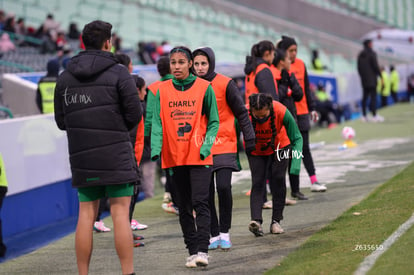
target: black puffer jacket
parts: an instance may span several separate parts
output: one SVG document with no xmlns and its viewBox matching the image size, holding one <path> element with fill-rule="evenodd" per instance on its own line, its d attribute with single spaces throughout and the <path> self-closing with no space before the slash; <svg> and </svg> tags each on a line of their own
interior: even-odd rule
<svg viewBox="0 0 414 275">
<path fill-rule="evenodd" d="M 274 76 L 269 68 L 265 68 L 256 74 L 255 85 L 258 89 L 259 93 L 266 93 L 272 96 L 274 100 L 279 101 L 278 93 L 277 92 L 277 88 L 275 85 Z M 262 58 L 256 57 L 255 61 L 251 56 L 247 56 L 245 65 L 244 70 L 246 77 L 250 74 L 261 64 L 267 64 Z"/>
<path fill-rule="evenodd" d="M 358 71 L 361 81 L 362 87 L 367 88 L 373 88 L 377 86 L 377 80 L 381 75 L 377 59 L 376 53 L 368 46 L 364 46 L 364 49 L 359 53 L 357 61 Z"/>
<path fill-rule="evenodd" d="M 72 187 L 121 184 L 137 181 L 137 170 L 132 146 L 128 132 L 138 124 L 142 116 L 142 109 L 134 82 L 126 67 L 118 64 L 112 53 L 101 51 L 84 51 L 71 59 L 66 70 L 59 76 L 55 91 L 55 119 L 59 128 L 67 131 L 72 177 Z"/>
</svg>

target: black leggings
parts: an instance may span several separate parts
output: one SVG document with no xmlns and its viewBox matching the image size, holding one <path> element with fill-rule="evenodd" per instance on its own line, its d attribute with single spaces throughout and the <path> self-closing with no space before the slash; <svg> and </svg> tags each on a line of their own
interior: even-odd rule
<svg viewBox="0 0 414 275">
<path fill-rule="evenodd" d="M 364 117 L 366 116 L 366 109 L 368 98 L 370 98 L 370 111 L 372 112 L 373 116 L 376 116 L 377 100 L 377 96 L 376 87 L 371 87 L 367 88 L 363 88 L 362 108 L 362 112 Z"/>
<path fill-rule="evenodd" d="M 209 200 L 211 216 L 211 236 L 218 236 L 220 232 L 224 233 L 228 233 L 231 227 L 232 213 L 233 200 L 232 199 L 232 188 L 231 183 L 232 173 L 232 169 L 228 168 L 224 168 L 217 170 L 213 174 L 210 185 L 210 196 Z M 219 214 L 219 218 L 218 218 L 216 209 L 215 204 L 215 188 L 217 191 L 218 196 Z M 216 175 L 216 189 L 214 183 L 214 174 Z"/>
<path fill-rule="evenodd" d="M 263 197 L 266 187 L 266 182 L 267 168 L 270 161 L 271 163 L 271 175 L 269 180 L 269 184 L 272 195 L 272 201 L 273 205 L 272 212 L 272 220 L 279 222 L 283 219 L 283 211 L 285 206 L 286 190 L 286 174 L 289 158 L 277 158 L 276 154 L 268 156 L 257 156 L 249 155 L 248 158 L 252 176 L 252 185 L 250 197 L 250 201 L 251 219 L 263 223 L 262 213 Z M 284 154 L 285 150 L 289 150 L 290 146 L 279 151 L 280 156 Z"/>
<path fill-rule="evenodd" d="M 177 203 L 179 210 L 179 219 L 184 238 L 185 243 L 190 255 L 197 254 L 197 252 L 208 253 L 208 248 L 210 236 L 210 219 L 209 196 L 209 189 L 212 172 L 212 167 L 201 166 L 183 166 L 173 167 L 173 183 L 175 187 Z M 193 215 L 193 210 L 195 210 L 196 218 Z"/>
<path fill-rule="evenodd" d="M 309 132 L 307 131 L 300 131 L 303 141 L 303 146 L 302 150 L 303 156 L 303 162 L 309 176 L 310 177 L 314 175 L 315 175 L 315 169 L 314 164 L 309 145 Z M 293 193 L 299 192 L 299 183 L 300 183 L 299 179 L 299 175 L 291 175 L 289 172 L 289 178 L 291 190 L 292 194 Z M 289 171 L 291 166 L 291 161 L 289 161 Z"/>
</svg>

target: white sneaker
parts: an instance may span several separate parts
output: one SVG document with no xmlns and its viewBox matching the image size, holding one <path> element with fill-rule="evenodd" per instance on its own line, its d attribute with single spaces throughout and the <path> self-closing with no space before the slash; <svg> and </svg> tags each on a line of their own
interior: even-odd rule
<svg viewBox="0 0 414 275">
<path fill-rule="evenodd" d="M 362 116 L 361 119 L 362 122 L 368 122 L 368 118 L 366 116 Z"/>
<path fill-rule="evenodd" d="M 208 257 L 209 257 L 207 253 L 202 252 L 198 252 L 197 256 L 195 261 L 197 266 L 202 267 L 204 267 L 208 265 Z"/>
<path fill-rule="evenodd" d="M 381 116 L 377 114 L 376 116 L 372 118 L 372 121 L 375 122 L 383 122 L 384 121 L 384 117 Z"/>
<path fill-rule="evenodd" d="M 285 205 L 294 205 L 298 202 L 296 200 L 292 200 L 287 198 L 285 200 Z"/>
<path fill-rule="evenodd" d="M 137 221 L 133 219 L 132 221 L 131 219 L 131 228 L 133 231 L 138 230 L 143 230 L 148 228 L 148 226 L 144 224 L 142 224 Z"/>
<path fill-rule="evenodd" d="M 103 221 L 101 219 L 99 222 L 95 222 L 93 228 L 94 231 L 99 232 L 110 232 L 111 230 L 110 228 L 106 227 Z"/>
<path fill-rule="evenodd" d="M 192 255 L 188 257 L 187 257 L 186 261 L 185 266 L 189 268 L 195 268 L 197 267 L 196 260 L 198 256 L 198 254 L 194 254 Z"/>
<path fill-rule="evenodd" d="M 266 202 L 265 202 L 262 207 L 262 209 L 272 209 L 273 204 L 271 200 L 270 200 Z"/>
<path fill-rule="evenodd" d="M 328 189 L 327 188 L 326 186 L 319 183 L 320 182 L 316 182 L 311 185 L 310 190 L 313 192 L 324 192 Z"/>
<path fill-rule="evenodd" d="M 283 229 L 278 222 L 274 221 L 273 221 L 270 227 L 270 233 L 275 234 L 280 234 L 284 233 L 284 230 Z"/>
</svg>

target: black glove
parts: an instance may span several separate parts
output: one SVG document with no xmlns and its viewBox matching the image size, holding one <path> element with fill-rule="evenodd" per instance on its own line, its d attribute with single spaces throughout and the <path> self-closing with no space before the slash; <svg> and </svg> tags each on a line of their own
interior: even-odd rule
<svg viewBox="0 0 414 275">
<path fill-rule="evenodd" d="M 281 72 L 281 83 L 288 84 L 289 84 L 290 77 L 288 72 L 284 69 L 282 69 Z"/>
<path fill-rule="evenodd" d="M 248 140 L 250 141 L 245 141 L 245 151 L 247 155 L 250 155 L 256 148 L 255 140 Z"/>
</svg>

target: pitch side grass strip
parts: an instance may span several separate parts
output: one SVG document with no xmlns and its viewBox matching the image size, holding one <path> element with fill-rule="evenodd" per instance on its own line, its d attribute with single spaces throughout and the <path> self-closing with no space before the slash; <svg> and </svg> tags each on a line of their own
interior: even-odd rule
<svg viewBox="0 0 414 275">
<path fill-rule="evenodd" d="M 289 255 L 276 266 L 264 274 L 353 274 L 366 257 L 376 250 L 384 249 L 383 243 L 398 227 L 410 218 L 414 211 L 412 200 L 414 196 L 414 163 L 411 163 L 407 168 L 376 189 L 365 199 L 345 212 L 335 220 L 308 239 L 299 249 Z M 400 270 L 399 274 L 412 274 L 413 263 L 408 263 L 404 266 L 399 266 Z M 414 259 L 414 247 L 410 246 L 404 252 L 404 258 Z"/>
</svg>

